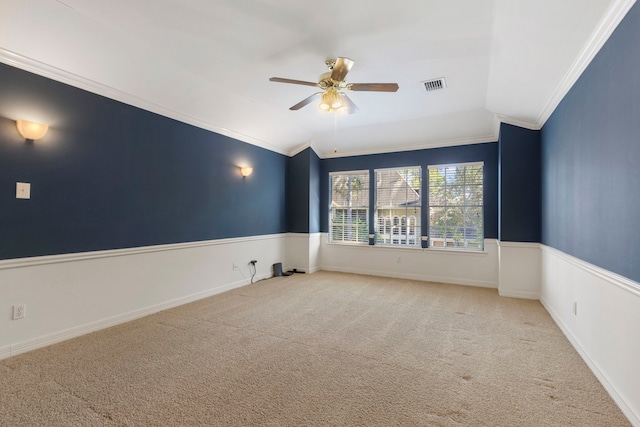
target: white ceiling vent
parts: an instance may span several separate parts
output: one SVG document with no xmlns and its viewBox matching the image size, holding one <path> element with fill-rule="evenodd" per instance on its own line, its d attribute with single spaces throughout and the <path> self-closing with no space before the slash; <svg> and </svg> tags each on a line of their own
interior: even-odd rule
<svg viewBox="0 0 640 427">
<path fill-rule="evenodd" d="M 426 81 L 423 82 L 425 87 L 426 91 L 433 91 L 442 89 L 446 88 L 446 82 L 444 77 L 439 78 Z"/>
</svg>

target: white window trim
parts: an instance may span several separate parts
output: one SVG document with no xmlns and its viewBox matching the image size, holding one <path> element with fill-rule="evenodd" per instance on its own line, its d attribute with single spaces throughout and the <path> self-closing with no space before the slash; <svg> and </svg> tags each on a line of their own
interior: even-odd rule
<svg viewBox="0 0 640 427">
<path fill-rule="evenodd" d="M 473 253 L 486 253 L 485 244 L 486 237 L 484 235 L 485 230 L 484 201 L 484 192 L 485 184 L 483 175 L 482 186 L 483 191 L 482 206 L 483 215 L 482 220 L 482 232 L 483 236 L 482 241 L 482 247 L 479 249 L 470 249 L 467 247 L 446 247 L 448 246 L 441 247 L 431 246 L 431 221 L 429 216 L 427 227 L 427 238 L 428 236 L 427 247 L 423 250 L 456 252 Z M 430 197 L 430 193 L 431 189 L 429 185 L 429 173 L 430 169 L 436 169 L 462 166 L 467 167 L 482 166 L 484 175 L 485 161 L 477 161 L 475 162 L 463 162 L 431 165 L 427 165 L 427 184 L 428 192 L 427 197 Z M 431 207 L 430 203 L 427 203 L 429 210 Z"/>
<path fill-rule="evenodd" d="M 470 167 L 477 166 L 483 166 L 484 168 L 484 161 L 477 161 L 475 162 L 460 162 L 456 163 L 438 164 L 433 165 L 431 164 L 427 165 L 427 169 L 434 169 L 451 167 L 458 166 L 466 166 Z"/>
<path fill-rule="evenodd" d="M 374 199 L 372 205 L 374 220 L 374 242 L 373 246 L 392 248 L 417 249 L 422 249 L 421 237 L 423 226 L 421 219 L 422 217 L 422 210 L 424 182 L 424 168 L 419 165 L 405 166 L 373 169 L 375 182 Z M 420 236 L 414 233 L 415 239 L 417 243 L 413 245 L 394 243 L 383 243 L 376 242 L 375 236 L 378 231 L 378 219 L 377 212 L 378 208 L 377 203 L 378 192 L 377 185 L 377 173 L 383 171 L 389 171 L 406 170 L 408 169 L 418 169 L 420 172 L 420 214 L 416 217 L 420 225 Z M 393 235 L 392 230 L 395 228 L 402 229 L 402 216 L 394 216 L 389 218 L 391 219 L 388 235 Z M 405 214 L 405 227 L 408 231 L 408 216 Z M 379 209 L 393 209 L 393 206 L 386 206 Z M 394 219 L 398 218 L 398 224 L 395 225 Z M 407 241 L 409 235 L 407 231 Z"/>
<path fill-rule="evenodd" d="M 348 175 L 356 175 L 369 174 L 369 170 L 354 170 L 352 171 L 339 171 L 329 172 L 329 177 L 333 176 Z"/>
<path fill-rule="evenodd" d="M 335 245 L 358 246 L 360 247 L 365 246 L 370 246 L 368 241 L 370 237 L 369 233 L 369 215 L 371 207 L 371 203 L 370 196 L 368 196 L 368 202 L 366 207 L 360 206 L 352 208 L 355 209 L 367 209 L 367 233 L 368 237 L 367 242 L 351 241 L 338 240 L 334 241 L 331 240 L 331 216 L 333 208 L 329 204 L 328 215 L 328 224 L 329 230 L 327 234 L 327 240 L 328 244 Z M 358 175 L 367 175 L 369 182 L 369 186 L 368 190 L 370 191 L 371 186 L 370 171 L 366 169 L 364 170 L 334 171 L 329 173 L 329 201 L 331 201 L 333 185 L 332 184 L 332 176 Z"/>
</svg>

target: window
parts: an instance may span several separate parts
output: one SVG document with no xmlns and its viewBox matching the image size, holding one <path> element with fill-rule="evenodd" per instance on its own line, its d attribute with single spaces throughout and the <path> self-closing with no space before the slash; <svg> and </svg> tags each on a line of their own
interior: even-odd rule
<svg viewBox="0 0 640 427">
<path fill-rule="evenodd" d="M 376 206 L 375 215 L 376 219 L 375 244 L 391 245 L 420 246 L 421 191 L 421 167 L 409 167 L 407 168 L 381 169 L 375 171 L 376 179 Z"/>
<path fill-rule="evenodd" d="M 483 250 L 483 163 L 466 163 L 460 164 L 428 167 L 429 179 L 429 247 L 436 248 L 462 248 L 474 250 Z"/>
<path fill-rule="evenodd" d="M 368 220 L 369 214 L 369 171 L 354 171 L 352 172 L 338 172 L 330 174 L 330 206 L 329 233 L 330 242 L 348 242 L 368 244 L 369 224 Z"/>
</svg>

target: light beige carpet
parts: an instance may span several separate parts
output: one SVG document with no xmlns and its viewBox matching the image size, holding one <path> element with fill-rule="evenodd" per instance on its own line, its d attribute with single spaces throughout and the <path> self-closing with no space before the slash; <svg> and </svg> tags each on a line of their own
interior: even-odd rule
<svg viewBox="0 0 640 427">
<path fill-rule="evenodd" d="M 538 302 L 498 297 L 496 290 L 334 273 L 319 273 L 271 279 L 0 362 L 0 426 L 176 426 L 255 425 L 278 426 L 332 425 L 341 426 L 626 426 L 626 419 Z"/>
</svg>

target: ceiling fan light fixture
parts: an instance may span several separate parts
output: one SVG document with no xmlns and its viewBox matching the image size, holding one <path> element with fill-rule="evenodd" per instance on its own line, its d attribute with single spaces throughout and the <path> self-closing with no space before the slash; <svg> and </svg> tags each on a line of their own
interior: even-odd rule
<svg viewBox="0 0 640 427">
<path fill-rule="evenodd" d="M 344 106 L 343 99 L 342 101 L 342 96 L 338 93 L 334 93 L 334 98 L 331 105 L 332 109 L 338 109 Z"/>
<path fill-rule="evenodd" d="M 321 101 L 319 105 L 320 109 L 324 111 L 328 111 L 331 107 L 331 102 L 330 97 L 328 93 L 324 93 L 322 96 Z"/>
<path fill-rule="evenodd" d="M 334 111 L 339 109 L 345 106 L 341 94 L 332 88 L 329 88 L 322 96 L 320 104 L 320 109 L 324 111 Z"/>
</svg>

